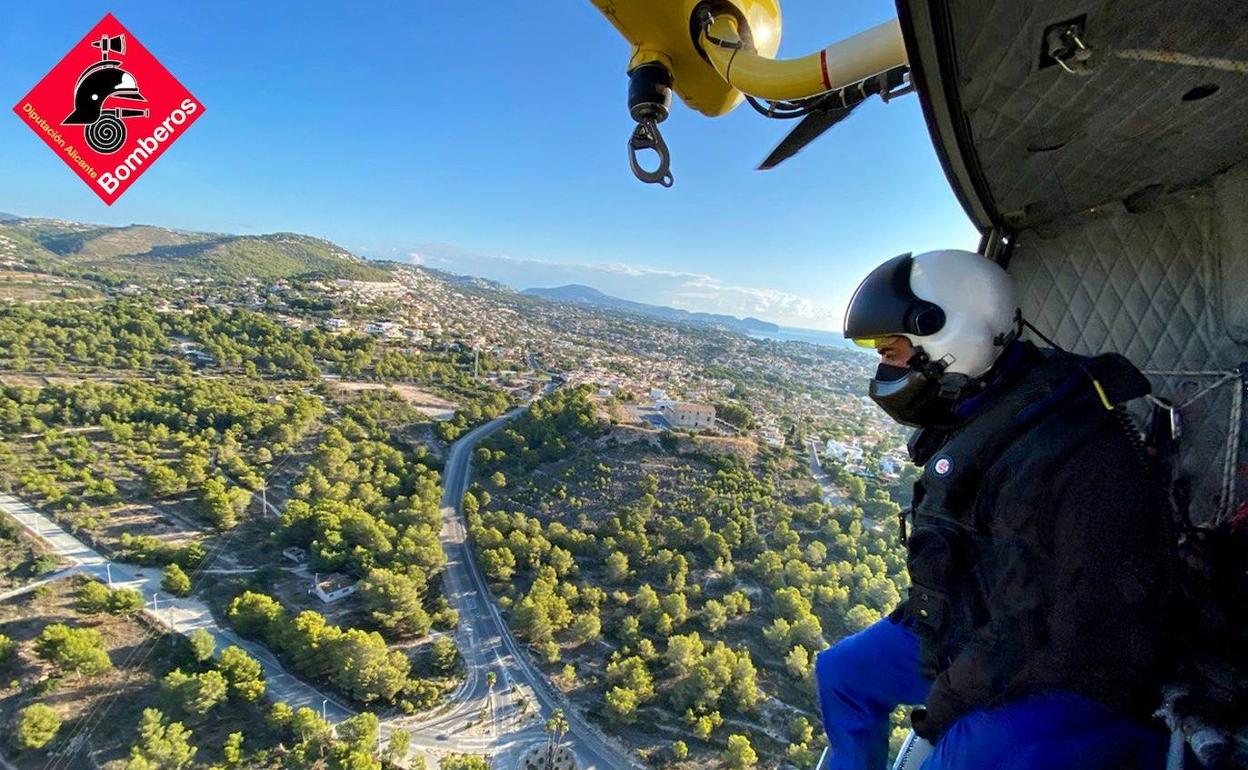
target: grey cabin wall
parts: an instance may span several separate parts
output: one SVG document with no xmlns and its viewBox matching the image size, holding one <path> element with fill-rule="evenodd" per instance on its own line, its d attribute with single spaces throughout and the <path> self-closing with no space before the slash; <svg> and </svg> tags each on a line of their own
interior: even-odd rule
<svg viewBox="0 0 1248 770">
<path fill-rule="evenodd" d="M 1243 504 L 1248 490 L 1241 458 L 1248 459 L 1248 430 L 1243 429 L 1243 380 L 1237 368 L 1248 359 L 1248 164 L 1242 164 L 1192 189 L 1135 198 L 1130 209 L 1120 202 L 1088 210 L 1079 215 L 1016 233 L 1008 268 L 1019 286 L 1022 310 L 1028 319 L 1061 346 L 1078 353 L 1120 352 L 1149 374 L 1156 395 L 1180 406 L 1180 417 L 1184 432 L 1182 466 L 1193 480 L 1192 519 L 1205 523 L 1226 517 Z"/>
</svg>

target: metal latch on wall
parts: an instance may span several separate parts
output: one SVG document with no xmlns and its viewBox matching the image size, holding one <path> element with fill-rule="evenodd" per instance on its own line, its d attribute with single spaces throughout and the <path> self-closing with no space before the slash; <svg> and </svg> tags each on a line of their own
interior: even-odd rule
<svg viewBox="0 0 1248 770">
<path fill-rule="evenodd" d="M 1090 74 L 1092 70 L 1091 64 L 1092 50 L 1084 43 L 1086 16 L 1060 22 L 1047 27 L 1042 36 L 1042 50 L 1040 68 L 1056 65 L 1069 74 L 1083 75 Z"/>
</svg>

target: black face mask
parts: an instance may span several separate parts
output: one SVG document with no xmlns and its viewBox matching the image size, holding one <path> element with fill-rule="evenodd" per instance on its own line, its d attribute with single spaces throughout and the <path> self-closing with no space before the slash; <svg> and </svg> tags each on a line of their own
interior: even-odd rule
<svg viewBox="0 0 1248 770">
<path fill-rule="evenodd" d="M 957 398 L 942 388 L 939 367 L 934 368 L 930 365 L 907 368 L 880 363 L 869 387 L 869 397 L 897 422 L 912 427 L 944 427 L 955 423 L 953 407 Z"/>
</svg>

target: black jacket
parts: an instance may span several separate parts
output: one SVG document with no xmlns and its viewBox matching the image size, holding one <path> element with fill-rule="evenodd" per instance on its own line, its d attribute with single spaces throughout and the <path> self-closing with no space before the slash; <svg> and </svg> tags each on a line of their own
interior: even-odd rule
<svg viewBox="0 0 1248 770">
<path fill-rule="evenodd" d="M 1124 713 L 1142 716 L 1157 706 L 1162 633 L 1169 589 L 1172 541 L 1154 476 L 1140 448 L 1123 425 L 1121 402 L 1148 393 L 1148 381 L 1121 356 L 1109 355 L 1088 359 L 1016 342 L 985 391 L 960 409 L 970 413 L 956 429 L 920 431 L 911 442 L 912 457 L 925 471 L 916 485 L 908 560 L 912 588 L 895 615 L 919 634 L 923 668 L 934 681 L 926 700 L 927 715 L 914 723 L 921 736 L 935 738 L 967 712 L 1046 690 L 1076 691 Z"/>
</svg>

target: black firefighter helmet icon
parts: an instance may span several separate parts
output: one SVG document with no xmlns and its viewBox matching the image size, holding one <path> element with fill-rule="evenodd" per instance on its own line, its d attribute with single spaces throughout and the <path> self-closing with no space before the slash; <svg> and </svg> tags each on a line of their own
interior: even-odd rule
<svg viewBox="0 0 1248 770">
<path fill-rule="evenodd" d="M 77 80 L 74 92 L 74 110 L 61 125 L 85 125 L 85 141 L 94 150 L 102 154 L 114 153 L 123 146 L 126 136 L 125 119 L 148 116 L 148 109 L 105 107 L 105 102 L 113 99 L 146 102 L 133 75 L 121 67 L 121 61 L 110 59 L 110 52 L 125 55 L 125 34 L 113 36 L 102 36 L 100 40 L 90 44 L 102 50 L 102 60 L 87 67 Z"/>
</svg>

